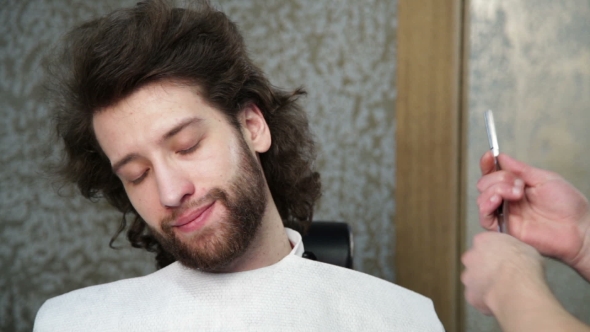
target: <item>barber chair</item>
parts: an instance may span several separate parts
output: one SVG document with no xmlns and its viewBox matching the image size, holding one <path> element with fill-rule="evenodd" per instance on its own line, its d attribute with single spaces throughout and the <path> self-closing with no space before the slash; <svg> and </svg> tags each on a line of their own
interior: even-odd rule
<svg viewBox="0 0 590 332">
<path fill-rule="evenodd" d="M 311 224 L 306 235 L 302 236 L 302 240 L 304 247 L 304 252 L 303 257 L 310 259 L 351 269 L 353 269 L 353 236 L 350 228 L 348 224 L 343 222 L 314 221 Z"/>
</svg>

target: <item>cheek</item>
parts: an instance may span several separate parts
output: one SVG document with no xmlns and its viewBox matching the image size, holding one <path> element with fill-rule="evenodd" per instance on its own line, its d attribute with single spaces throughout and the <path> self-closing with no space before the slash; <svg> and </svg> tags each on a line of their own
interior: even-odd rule
<svg viewBox="0 0 590 332">
<path fill-rule="evenodd" d="M 238 167 L 240 158 L 238 149 L 233 148 L 230 144 L 220 144 L 209 148 L 203 153 L 202 158 L 195 162 L 190 162 L 185 165 L 185 171 L 190 174 L 194 184 L 198 187 L 205 189 L 211 189 L 211 187 L 217 187 L 229 181 L 236 172 Z"/>
<path fill-rule="evenodd" d="M 145 183 L 145 185 L 135 189 L 126 189 L 127 194 L 132 204 L 135 209 L 146 223 L 153 227 L 157 226 L 157 221 L 162 218 L 161 205 L 159 201 L 159 197 L 155 188 L 150 183 Z"/>
</svg>

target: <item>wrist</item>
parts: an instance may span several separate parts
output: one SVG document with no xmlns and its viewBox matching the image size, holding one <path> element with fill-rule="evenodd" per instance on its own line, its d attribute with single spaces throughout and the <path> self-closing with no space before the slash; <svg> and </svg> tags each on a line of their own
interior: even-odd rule
<svg viewBox="0 0 590 332">
<path fill-rule="evenodd" d="M 541 321 L 544 316 L 552 317 L 556 313 L 560 313 L 561 306 L 545 282 L 544 278 L 538 278 L 534 279 L 530 279 L 526 282 L 515 283 L 514 286 L 506 289 L 502 297 L 494 298 L 494 308 L 490 308 L 494 316 L 504 331 L 535 331 L 539 329 L 531 329 L 530 327 Z"/>
<path fill-rule="evenodd" d="M 525 313 L 530 310 L 534 311 L 539 299 L 554 298 L 546 283 L 543 268 L 541 261 L 533 266 L 517 266 L 506 266 L 498 276 L 494 288 L 487 295 L 485 301 L 495 317 L 499 320 L 503 317 L 512 315 L 516 312 L 521 312 Z"/>
</svg>

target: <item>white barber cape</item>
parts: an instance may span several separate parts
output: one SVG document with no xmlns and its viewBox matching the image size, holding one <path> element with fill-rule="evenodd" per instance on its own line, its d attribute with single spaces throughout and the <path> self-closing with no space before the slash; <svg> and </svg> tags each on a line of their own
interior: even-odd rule
<svg viewBox="0 0 590 332">
<path fill-rule="evenodd" d="M 391 331 L 444 331 L 431 302 L 428 298 L 383 280 L 356 271 L 302 258 L 303 247 L 299 233 L 286 228 L 290 240 L 294 247 L 290 254 L 274 265 L 250 271 L 224 274 L 207 273 L 187 268 L 176 262 L 147 276 L 123 280 L 73 291 L 46 301 L 37 314 L 34 331 L 139 331 Z"/>
</svg>

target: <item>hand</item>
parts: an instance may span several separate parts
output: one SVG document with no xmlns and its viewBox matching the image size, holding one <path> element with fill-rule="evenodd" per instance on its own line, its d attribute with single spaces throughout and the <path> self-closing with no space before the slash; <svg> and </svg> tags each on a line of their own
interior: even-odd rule
<svg viewBox="0 0 590 332">
<path fill-rule="evenodd" d="M 465 253 L 462 258 L 465 269 L 460 278 L 465 286 L 465 297 L 468 302 L 481 312 L 485 314 L 493 314 L 504 332 L 553 331 L 590 331 L 590 328 L 568 313 L 555 298 L 544 280 L 542 258 L 534 248 L 508 235 L 494 232 L 487 232 L 476 235 L 472 249 Z"/>
<path fill-rule="evenodd" d="M 536 248 L 541 254 L 557 258 L 577 269 L 582 270 L 578 265 L 583 261 L 587 263 L 590 256 L 590 210 L 588 200 L 577 190 L 560 176 L 555 173 L 535 168 L 523 163 L 519 162 L 504 154 L 499 155 L 499 160 L 502 170 L 495 172 L 492 152 L 488 152 L 481 157 L 480 166 L 483 176 L 478 182 L 477 187 L 480 193 L 478 200 L 480 223 L 483 227 L 489 230 L 497 230 L 497 221 L 493 213 L 498 207 L 503 199 L 509 201 L 508 210 L 507 231 L 516 238 Z M 583 275 L 588 276 L 587 270 Z"/>
<path fill-rule="evenodd" d="M 461 280 L 465 286 L 465 299 L 479 311 L 488 315 L 492 314 L 496 315 L 501 308 L 509 301 L 514 300 L 514 296 L 520 296 L 532 289 L 534 294 L 539 289 L 545 289 L 542 261 L 542 256 L 532 247 L 517 240 L 509 235 L 492 232 L 486 232 L 474 236 L 473 247 L 462 256 L 462 263 L 466 266 L 461 276 Z"/>
</svg>

